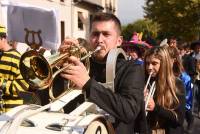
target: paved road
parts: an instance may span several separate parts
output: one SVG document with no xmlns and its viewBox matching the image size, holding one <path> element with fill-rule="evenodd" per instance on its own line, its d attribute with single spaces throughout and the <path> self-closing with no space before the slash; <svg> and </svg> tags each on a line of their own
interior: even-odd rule
<svg viewBox="0 0 200 134">
<path fill-rule="evenodd" d="M 195 109 L 193 113 L 194 117 L 194 123 L 193 128 L 191 132 L 191 133 L 188 133 L 191 134 L 200 134 L 200 119 L 197 115 L 197 110 Z M 186 122 L 185 120 L 184 127 L 185 125 L 186 126 Z M 187 132 L 184 133 L 187 134 L 188 134 Z M 185 128 L 186 128 L 186 127 L 185 127 Z"/>
<path fill-rule="evenodd" d="M 194 127 L 193 125 L 192 133 L 190 134 L 200 134 L 200 118 L 197 117 L 197 114 L 194 114 L 195 119 L 194 120 Z"/>
</svg>

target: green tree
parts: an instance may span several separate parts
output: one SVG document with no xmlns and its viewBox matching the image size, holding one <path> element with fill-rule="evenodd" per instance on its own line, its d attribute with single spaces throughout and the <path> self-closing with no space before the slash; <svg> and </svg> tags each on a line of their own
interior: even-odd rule
<svg viewBox="0 0 200 134">
<path fill-rule="evenodd" d="M 200 0 L 146 0 L 146 5 L 144 8 L 146 15 L 147 18 L 151 19 L 156 22 L 160 25 L 160 32 L 161 34 L 167 36 L 165 37 L 174 36 L 179 38 L 182 40 L 186 41 L 190 41 L 199 38 L 200 28 L 200 11 L 199 13 L 200 5 Z"/>
<path fill-rule="evenodd" d="M 133 32 L 139 32 L 137 33 L 143 32 L 143 40 L 146 40 L 148 36 L 150 36 L 154 38 L 157 37 L 157 34 L 159 30 L 159 25 L 156 23 L 155 23 L 148 19 L 139 19 L 141 20 L 137 20 L 137 21 L 122 27 L 122 34 L 125 40 L 130 40 L 133 34 Z"/>
</svg>

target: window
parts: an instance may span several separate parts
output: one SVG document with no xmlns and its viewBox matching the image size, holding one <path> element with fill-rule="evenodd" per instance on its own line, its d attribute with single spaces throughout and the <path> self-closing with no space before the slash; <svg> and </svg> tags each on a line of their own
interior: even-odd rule
<svg viewBox="0 0 200 134">
<path fill-rule="evenodd" d="M 65 36 L 65 22 L 63 21 L 61 21 L 61 42 L 64 40 Z"/>
<path fill-rule="evenodd" d="M 80 30 L 84 30 L 84 20 L 83 13 L 82 12 L 78 12 L 78 29 Z"/>
</svg>

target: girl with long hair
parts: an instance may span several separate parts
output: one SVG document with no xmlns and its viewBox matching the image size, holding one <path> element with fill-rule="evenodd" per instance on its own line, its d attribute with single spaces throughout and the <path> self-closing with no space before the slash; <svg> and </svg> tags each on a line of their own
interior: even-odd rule
<svg viewBox="0 0 200 134">
<path fill-rule="evenodd" d="M 147 117 L 148 125 L 150 133 L 155 134 L 182 134 L 183 132 L 183 126 L 185 110 L 185 95 L 183 83 L 178 79 L 175 76 L 173 72 L 172 65 L 172 61 L 169 54 L 167 49 L 164 47 L 156 47 L 149 49 L 145 54 L 144 63 L 146 76 L 148 77 L 151 73 L 152 78 L 151 81 L 155 81 L 156 88 L 155 92 L 153 96 L 149 101 L 147 105 L 147 109 L 146 109 L 148 112 Z M 148 93 L 146 94 L 145 92 L 145 98 Z"/>
<path fill-rule="evenodd" d="M 176 77 L 180 79 L 183 83 L 185 87 L 185 89 L 186 97 L 185 95 L 186 100 L 185 111 L 186 109 L 185 114 L 185 118 L 187 122 L 187 132 L 190 133 L 191 133 L 193 125 L 194 119 L 194 118 L 192 114 L 193 95 L 192 84 L 192 80 L 190 76 L 186 73 L 182 64 L 181 57 L 180 57 L 178 49 L 175 47 L 166 46 L 169 52 L 171 59 L 173 63 L 173 70 Z"/>
</svg>

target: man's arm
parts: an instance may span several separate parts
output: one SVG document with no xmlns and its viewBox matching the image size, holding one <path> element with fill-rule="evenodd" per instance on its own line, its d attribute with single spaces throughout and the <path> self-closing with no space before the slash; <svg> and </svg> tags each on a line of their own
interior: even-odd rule
<svg viewBox="0 0 200 134">
<path fill-rule="evenodd" d="M 115 93 L 112 92 L 111 89 L 105 87 L 93 79 L 91 79 L 85 84 L 83 88 L 86 92 L 86 95 L 89 101 L 93 102 L 99 106 L 101 108 L 116 118 L 117 118 L 122 121 L 127 123 L 135 119 L 140 111 L 141 110 L 140 108 L 141 104 L 144 100 L 143 99 L 144 77 L 144 73 L 142 67 L 138 65 L 128 64 L 128 66 L 118 72 L 117 71 L 115 82 L 116 82 Z"/>
</svg>

